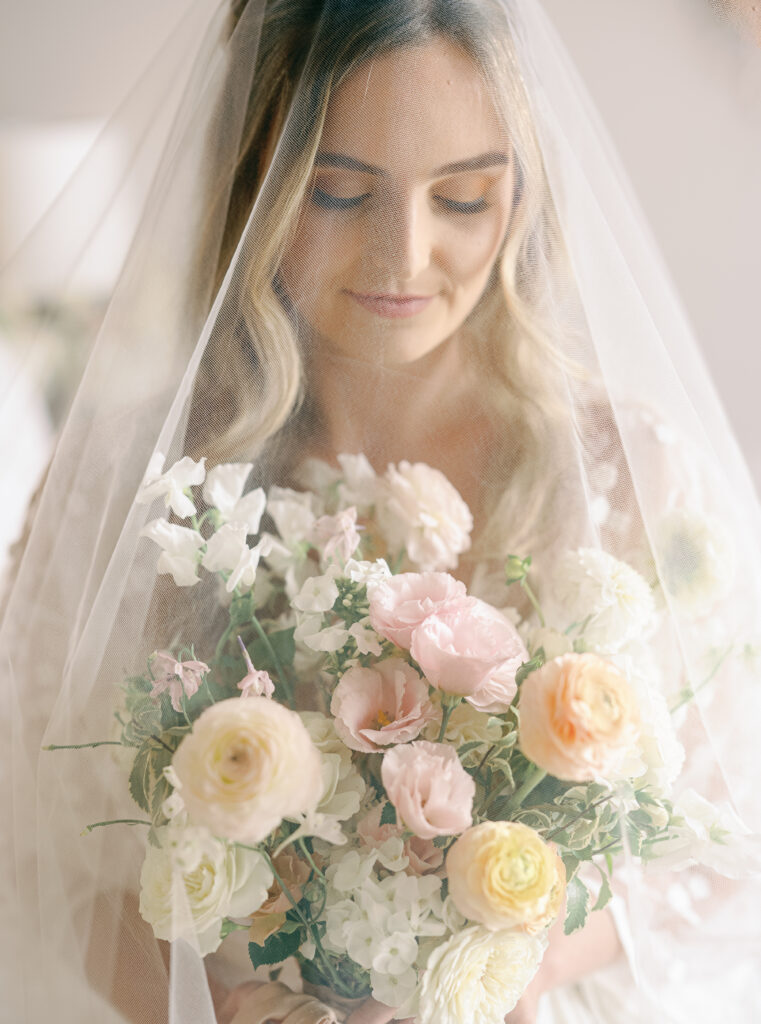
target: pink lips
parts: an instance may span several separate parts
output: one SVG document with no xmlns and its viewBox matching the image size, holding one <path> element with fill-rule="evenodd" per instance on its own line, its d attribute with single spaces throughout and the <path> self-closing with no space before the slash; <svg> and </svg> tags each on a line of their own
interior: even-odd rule
<svg viewBox="0 0 761 1024">
<path fill-rule="evenodd" d="M 388 318 L 400 318 L 411 317 L 421 312 L 433 301 L 434 296 L 426 296 L 383 294 L 362 294 L 349 291 L 348 293 L 359 305 L 380 316 Z"/>
</svg>

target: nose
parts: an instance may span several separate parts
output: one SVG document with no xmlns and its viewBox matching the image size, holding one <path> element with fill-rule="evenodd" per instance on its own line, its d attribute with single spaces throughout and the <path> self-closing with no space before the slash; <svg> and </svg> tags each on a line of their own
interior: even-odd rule
<svg viewBox="0 0 761 1024">
<path fill-rule="evenodd" d="M 377 242 L 379 248 L 378 261 L 389 276 L 400 283 L 412 281 L 430 266 L 434 245 L 433 225 L 425 200 L 414 193 L 395 197 L 389 201 L 384 212 L 379 219 Z"/>
</svg>

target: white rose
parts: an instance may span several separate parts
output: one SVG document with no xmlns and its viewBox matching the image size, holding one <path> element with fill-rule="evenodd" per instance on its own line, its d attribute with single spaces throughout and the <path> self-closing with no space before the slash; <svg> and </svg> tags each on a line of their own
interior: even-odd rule
<svg viewBox="0 0 761 1024">
<path fill-rule="evenodd" d="M 444 943 L 431 955 L 421 981 L 419 995 L 418 1024 L 498 1024 L 503 1024 L 504 1018 L 515 1006 L 536 972 L 547 944 L 544 936 L 531 936 L 515 931 L 490 931 L 480 926 L 472 926 L 460 932 Z"/>
<path fill-rule="evenodd" d="M 651 589 L 646 581 L 635 569 L 602 550 L 587 548 L 569 552 L 559 560 L 553 580 L 557 596 L 564 612 L 580 623 L 586 623 L 581 634 L 590 648 L 607 653 L 616 652 L 631 641 L 640 637 L 653 625 L 655 617 L 655 603 Z"/>
<path fill-rule="evenodd" d="M 156 937 L 170 941 L 183 937 L 193 944 L 197 941 L 200 954 L 205 955 L 217 949 L 221 941 L 221 925 L 225 917 L 245 917 L 256 912 L 266 899 L 274 877 L 265 859 L 257 852 L 230 846 L 196 828 L 185 830 L 171 826 L 158 830 L 160 849 L 149 845 L 141 873 L 140 914 L 152 926 Z"/>
<path fill-rule="evenodd" d="M 320 756 L 299 716 L 269 698 L 253 696 L 242 700 L 234 698 L 218 702 L 205 710 L 194 723 L 192 732 L 183 739 L 172 760 L 181 796 L 192 819 L 220 836 L 246 843 L 257 843 L 266 837 L 286 817 L 293 817 L 314 810 L 322 795 L 322 780 Z"/>
<path fill-rule="evenodd" d="M 397 551 L 404 549 L 410 561 L 422 571 L 437 571 L 455 568 L 460 554 L 469 549 L 473 520 L 470 510 L 458 492 L 442 473 L 422 463 L 411 464 L 404 460 L 396 466 L 390 465 L 378 488 L 377 511 L 379 525 L 390 546 Z"/>
</svg>

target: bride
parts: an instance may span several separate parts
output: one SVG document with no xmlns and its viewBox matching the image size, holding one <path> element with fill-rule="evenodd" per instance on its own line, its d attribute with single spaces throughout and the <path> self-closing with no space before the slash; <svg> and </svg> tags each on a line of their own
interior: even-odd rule
<svg viewBox="0 0 761 1024">
<path fill-rule="evenodd" d="M 556 924 L 540 969 L 507 1022 L 573 1024 L 661 1019 L 692 1024 L 732 1009 L 738 1022 L 755 1020 L 750 985 L 753 949 L 746 882 L 717 882 L 700 858 L 737 877 L 711 850 L 745 831 L 728 802 L 752 824 L 758 809 L 747 761 L 760 704 L 751 655 L 761 609 L 761 528 L 755 496 L 673 300 L 665 288 L 557 45 L 534 6 L 503 0 L 235 0 L 213 25 L 151 201 L 51 467 L 3 622 L 2 647 L 9 694 L 18 898 L 7 919 L 18 937 L 19 967 L 7 983 L 15 1020 L 162 1020 L 257 1024 L 332 1020 L 324 1003 L 273 982 L 253 982 L 245 948 L 231 934 L 201 969 L 194 953 L 173 942 L 171 960 L 134 909 L 144 838 L 115 825 L 82 839 L 80 822 L 123 817 L 124 764 L 97 751 L 38 752 L 43 743 L 72 744 L 110 735 L 122 678 L 180 634 L 200 659 L 218 643 L 219 594 L 202 584 L 174 598 L 142 533 L 146 510 L 132 501 L 152 454 L 254 464 L 249 486 L 305 488 L 346 454 L 364 455 L 374 471 L 421 462 L 446 475 L 472 514 L 472 538 L 451 569 L 473 594 L 513 612 L 526 636 L 540 624 L 520 585 L 505 585 L 504 564 L 510 554 L 533 555 L 532 577 L 545 607 L 563 604 L 552 582 L 557 563 L 568 550 L 593 549 L 629 562 L 650 582 L 666 623 L 657 636 L 635 636 L 621 656 L 641 661 L 641 711 L 653 771 L 667 777 L 675 798 L 689 786 L 716 812 L 701 841 L 672 855 L 690 870 L 653 876 L 628 859 L 612 904 L 569 937 Z M 383 1024 L 395 1010 L 369 1000 L 349 1015 L 350 1024 Z M 32 983 L 38 963 L 52 966 L 45 993 Z M 455 518 L 460 506 L 444 506 L 430 514 Z M 689 399 L 678 374 L 697 388 Z"/>
</svg>

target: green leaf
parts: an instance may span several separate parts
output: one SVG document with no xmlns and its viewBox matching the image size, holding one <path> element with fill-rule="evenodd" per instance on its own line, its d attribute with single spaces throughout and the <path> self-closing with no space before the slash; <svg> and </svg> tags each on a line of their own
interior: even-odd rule
<svg viewBox="0 0 761 1024">
<path fill-rule="evenodd" d="M 458 755 L 461 757 L 480 747 L 484 746 L 483 741 L 477 740 L 468 742 L 459 747 L 457 751 Z"/>
<path fill-rule="evenodd" d="M 249 942 L 248 946 L 250 958 L 254 968 L 264 965 L 272 965 L 279 964 L 297 952 L 301 943 L 301 931 L 296 931 L 286 935 L 279 931 L 269 937 L 262 946 L 254 942 Z"/>
<path fill-rule="evenodd" d="M 268 634 L 268 640 L 277 657 L 282 665 L 292 665 L 295 651 L 294 635 L 295 627 L 284 630 L 279 630 Z M 257 638 L 249 647 L 250 655 L 253 663 L 257 670 L 264 670 L 275 675 L 277 670 L 266 644 L 261 638 Z"/>
<path fill-rule="evenodd" d="M 600 869 L 602 882 L 598 897 L 592 909 L 593 912 L 603 909 L 608 903 L 612 897 L 612 890 L 608 876 Z"/>
<path fill-rule="evenodd" d="M 529 674 L 543 665 L 545 660 L 543 653 L 538 653 L 528 661 L 522 664 L 516 673 L 515 680 L 519 688 Z"/>
<path fill-rule="evenodd" d="M 150 792 L 152 775 L 151 770 L 151 748 L 149 744 L 145 744 L 136 755 L 128 782 L 130 794 L 139 807 L 147 813 L 151 813 L 150 800 Z"/>
<path fill-rule="evenodd" d="M 382 825 L 397 825 L 397 816 L 395 806 L 390 802 L 386 802 L 383 807 L 381 814 L 380 823 Z"/>
<path fill-rule="evenodd" d="M 567 909 L 564 927 L 564 934 L 569 935 L 583 926 L 588 915 L 589 910 L 590 892 L 578 876 L 574 876 L 567 885 Z"/>
</svg>

